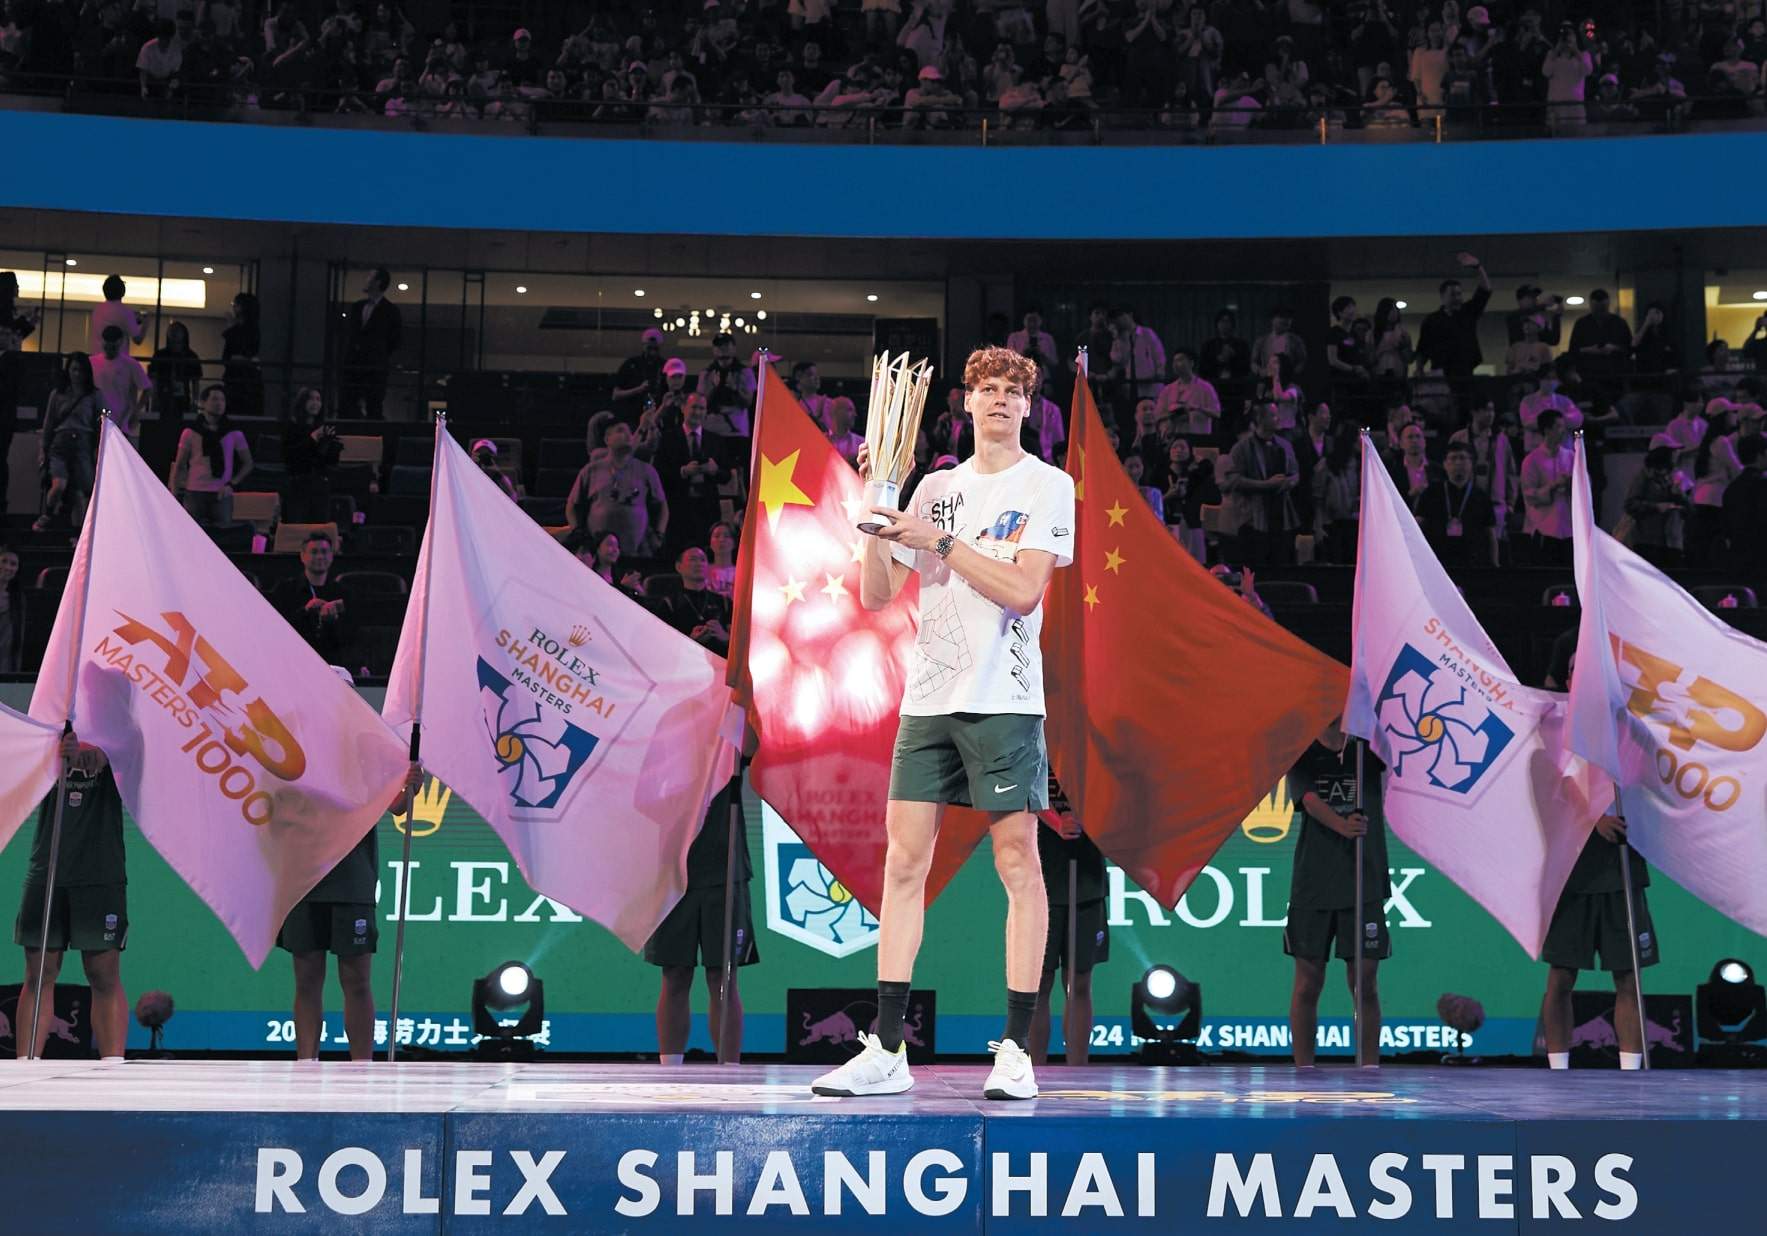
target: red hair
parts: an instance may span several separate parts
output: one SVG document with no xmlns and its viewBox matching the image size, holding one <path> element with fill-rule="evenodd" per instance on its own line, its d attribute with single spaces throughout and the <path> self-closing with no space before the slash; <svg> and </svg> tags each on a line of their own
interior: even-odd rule
<svg viewBox="0 0 1767 1236">
<path fill-rule="evenodd" d="M 1003 378 L 1020 386 L 1027 400 L 1035 399 L 1040 390 L 1038 365 L 1030 358 L 1006 348 L 997 346 L 985 346 L 972 352 L 966 361 L 963 376 L 965 389 L 973 390 L 988 379 Z"/>
</svg>

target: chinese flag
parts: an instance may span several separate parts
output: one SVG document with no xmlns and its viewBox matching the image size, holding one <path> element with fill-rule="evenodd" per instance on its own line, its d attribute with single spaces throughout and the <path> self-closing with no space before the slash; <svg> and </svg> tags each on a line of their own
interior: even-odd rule
<svg viewBox="0 0 1767 1236">
<path fill-rule="evenodd" d="M 1292 636 L 1210 575 L 1169 534 L 1114 455 L 1086 382 L 1075 383 L 1068 468 L 1076 483 L 1077 526 L 1074 565 L 1057 571 L 1046 598 L 1044 644 L 1048 739 L 1052 765 L 1083 826 L 1101 850 L 1165 906 L 1174 905 L 1203 866 L 1345 703 L 1347 668 Z"/>
<path fill-rule="evenodd" d="M 908 663 L 916 636 L 918 587 L 914 578 L 885 610 L 865 611 L 859 600 L 860 553 L 866 536 L 855 527 L 863 509 L 863 485 L 769 365 L 762 366 L 748 503 L 737 567 L 729 675 L 761 741 L 749 773 L 758 795 L 775 809 L 843 887 L 874 915 L 880 908 L 886 840 L 885 817 L 891 758 Z M 926 893 L 930 903 L 987 831 L 987 818 L 970 810 L 946 809 Z"/>
</svg>

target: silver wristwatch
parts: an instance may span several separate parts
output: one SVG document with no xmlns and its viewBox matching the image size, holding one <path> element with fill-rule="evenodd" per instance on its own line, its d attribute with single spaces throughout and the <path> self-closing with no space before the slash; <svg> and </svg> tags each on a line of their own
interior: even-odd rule
<svg viewBox="0 0 1767 1236">
<path fill-rule="evenodd" d="M 933 547 L 933 552 L 941 559 L 946 559 L 955 545 L 955 539 L 951 534 L 945 534 L 938 539 Z"/>
</svg>

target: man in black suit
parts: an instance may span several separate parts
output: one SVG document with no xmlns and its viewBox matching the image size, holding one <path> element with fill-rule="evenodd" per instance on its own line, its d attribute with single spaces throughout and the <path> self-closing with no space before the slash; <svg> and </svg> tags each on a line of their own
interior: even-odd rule
<svg viewBox="0 0 1767 1236">
<path fill-rule="evenodd" d="M 346 331 L 337 415 L 342 418 L 365 416 L 371 419 L 381 419 L 392 355 L 398 350 L 401 342 L 402 322 L 398 308 L 384 297 L 392 279 L 386 268 L 376 268 L 363 286 L 364 296 L 353 304 L 346 316 Z"/>
<path fill-rule="evenodd" d="M 663 427 L 654 461 L 671 511 L 670 531 L 673 550 L 705 546 L 711 527 L 721 517 L 719 486 L 730 463 L 726 438 L 705 428 L 707 401 L 697 391 L 686 394 L 681 427 Z"/>
<path fill-rule="evenodd" d="M 1448 569 L 1495 566 L 1498 530 L 1490 497 L 1474 484 L 1472 448 L 1464 442 L 1452 442 L 1446 450 L 1443 478 L 1431 482 L 1416 500 L 1415 509 L 1420 526 L 1440 561 Z"/>
<path fill-rule="evenodd" d="M 1314 474 L 1330 448 L 1330 432 L 1332 421 L 1332 410 L 1328 402 L 1316 402 L 1303 424 L 1289 434 L 1299 469 L 1298 480 L 1292 495 L 1303 533 L 1312 533 L 1314 526 L 1315 504 L 1313 486 Z"/>
</svg>

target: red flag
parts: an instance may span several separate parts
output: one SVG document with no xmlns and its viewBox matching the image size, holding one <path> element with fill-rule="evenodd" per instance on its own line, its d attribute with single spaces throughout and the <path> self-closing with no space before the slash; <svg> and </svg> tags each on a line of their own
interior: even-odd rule
<svg viewBox="0 0 1767 1236">
<path fill-rule="evenodd" d="M 913 578 L 889 607 L 867 612 L 859 601 L 860 554 L 864 536 L 855 526 L 864 508 L 862 483 L 771 368 L 762 365 L 747 510 L 738 558 L 729 675 L 761 741 L 749 773 L 758 794 L 776 810 L 846 890 L 875 915 L 880 908 L 886 836 L 884 822 L 892 753 L 907 668 L 916 636 L 918 585 Z M 944 814 L 927 889 L 930 904 L 988 829 L 984 815 L 950 808 Z"/>
<path fill-rule="evenodd" d="M 1115 456 L 1085 381 L 1075 384 L 1068 469 L 1076 482 L 1077 529 L 1074 565 L 1057 572 L 1046 599 L 1045 654 L 1049 744 L 1053 768 L 1085 829 L 1102 851 L 1164 905 L 1174 905 L 1202 867 L 1345 703 L 1347 668 L 1294 637 L 1215 579 L 1172 539 Z"/>
</svg>

